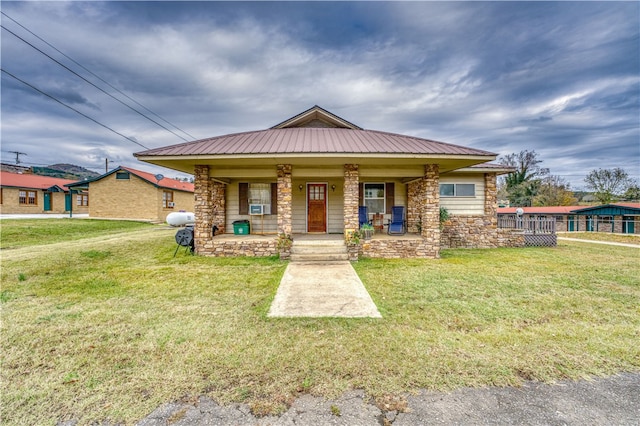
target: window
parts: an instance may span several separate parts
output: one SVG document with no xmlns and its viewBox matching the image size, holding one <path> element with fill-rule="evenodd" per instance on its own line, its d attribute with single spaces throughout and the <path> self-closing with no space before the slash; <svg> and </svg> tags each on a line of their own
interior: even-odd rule
<svg viewBox="0 0 640 426">
<path fill-rule="evenodd" d="M 20 190 L 19 193 L 19 204 L 22 205 L 37 205 L 37 195 L 36 191 Z"/>
<path fill-rule="evenodd" d="M 248 201 L 249 205 L 256 204 L 260 205 L 264 205 L 263 214 L 271 214 L 271 183 L 250 183 L 248 193 Z"/>
<path fill-rule="evenodd" d="M 440 196 L 445 197 L 475 197 L 475 184 L 450 184 L 440 184 Z"/>
<path fill-rule="evenodd" d="M 77 194 L 77 206 L 88 206 L 88 194 Z"/>
<path fill-rule="evenodd" d="M 385 202 L 385 183 L 364 183 L 364 205 L 367 206 L 369 213 L 386 213 Z"/>
<path fill-rule="evenodd" d="M 564 222 L 564 216 L 560 215 L 556 215 L 558 216 L 555 216 L 556 222 L 560 223 Z"/>
<path fill-rule="evenodd" d="M 238 213 L 241 215 L 249 215 L 249 204 L 260 204 L 264 206 L 263 212 L 268 215 L 271 214 L 277 214 L 277 183 L 250 183 L 240 182 L 238 185 L 238 200 L 239 198 Z"/>
<path fill-rule="evenodd" d="M 119 180 L 128 180 L 130 179 L 130 175 L 129 172 L 124 171 L 126 172 L 119 171 L 121 172 L 116 172 L 116 179 Z"/>
<path fill-rule="evenodd" d="M 173 196 L 173 192 L 171 191 L 163 191 L 162 198 L 162 207 L 165 208 L 172 208 L 174 207 Z"/>
</svg>

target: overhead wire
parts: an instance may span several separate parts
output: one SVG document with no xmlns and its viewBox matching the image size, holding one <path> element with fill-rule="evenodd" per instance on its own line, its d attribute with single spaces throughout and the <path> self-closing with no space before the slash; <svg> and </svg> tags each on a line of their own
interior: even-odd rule
<svg viewBox="0 0 640 426">
<path fill-rule="evenodd" d="M 5 27 L 5 26 L 0 24 L 0 27 L 31 47 L 56 63 L 92 86 L 96 88 L 121 104 L 135 112 L 143 117 L 159 126 L 185 141 L 189 140 L 171 130 L 127 104 L 87 79 L 73 70 L 49 55 L 40 49 L 21 37 Z"/>
<path fill-rule="evenodd" d="M 0 67 L 0 71 L 4 73 L 27 86 L 45 96 L 68 108 L 82 116 L 105 128 L 118 135 L 132 142 L 141 147 L 147 149 L 151 149 L 133 139 L 120 133 L 117 131 L 106 125 L 87 115 L 65 103 L 53 96 L 43 91 L 38 88 L 14 75 L 8 71 Z"/>
<path fill-rule="evenodd" d="M 196 137 L 190 134 L 174 124 L 131 97 L 96 74 L 81 64 L 35 33 L 19 22 L 2 11 L 0 13 L 44 43 L 87 72 L 107 85 L 111 88 L 146 110 L 166 123 L 180 131 L 191 138 L 196 140 Z"/>
</svg>

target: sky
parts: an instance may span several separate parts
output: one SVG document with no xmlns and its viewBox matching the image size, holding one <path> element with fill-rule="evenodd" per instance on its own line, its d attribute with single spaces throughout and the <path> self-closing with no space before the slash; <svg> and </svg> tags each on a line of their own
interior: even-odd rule
<svg viewBox="0 0 640 426">
<path fill-rule="evenodd" d="M 622 167 L 635 179 L 640 178 L 640 3 L 636 2 L 82 2 L 2 2 L 1 158 L 4 163 L 15 163 L 15 151 L 22 152 L 20 165 L 77 164 L 98 172 L 122 165 L 177 178 L 185 175 L 135 160 L 133 152 L 231 133 L 265 129 L 317 105 L 365 129 L 387 131 L 487 150 L 502 155 L 528 150 L 537 152 L 542 166 L 569 182 L 572 189 L 584 189 L 584 177 L 593 169 Z"/>
</svg>

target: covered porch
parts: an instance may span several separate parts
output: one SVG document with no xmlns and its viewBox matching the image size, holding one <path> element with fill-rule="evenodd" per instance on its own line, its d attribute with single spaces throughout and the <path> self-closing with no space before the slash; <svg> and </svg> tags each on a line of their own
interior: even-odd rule
<svg viewBox="0 0 640 426">
<path fill-rule="evenodd" d="M 236 177 L 228 170 L 215 169 L 206 165 L 195 165 L 195 211 L 196 219 L 195 236 L 196 252 L 207 255 L 272 255 L 282 251 L 281 242 L 284 238 L 314 238 L 343 239 L 347 245 L 354 245 L 354 233 L 360 229 L 358 208 L 363 202 L 363 182 L 379 182 L 384 191 L 381 195 L 380 211 L 370 212 L 384 218 L 384 225 L 392 215 L 386 213 L 393 206 L 404 206 L 404 217 L 409 233 L 391 236 L 386 234 L 386 226 L 369 240 L 357 242 L 359 255 L 374 257 L 438 257 L 440 245 L 439 210 L 439 166 L 435 164 L 385 170 L 357 164 L 334 165 L 316 168 L 279 164 L 269 169 L 243 170 L 243 177 Z M 232 235 L 236 221 L 247 221 L 250 229 L 249 235 Z M 214 226 L 218 228 L 217 236 L 213 236 L 211 230 Z"/>
</svg>

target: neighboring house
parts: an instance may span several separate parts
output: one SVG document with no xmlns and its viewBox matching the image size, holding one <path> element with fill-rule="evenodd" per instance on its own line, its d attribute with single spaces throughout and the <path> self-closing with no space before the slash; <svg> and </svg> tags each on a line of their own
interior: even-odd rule
<svg viewBox="0 0 640 426">
<path fill-rule="evenodd" d="M 194 205 L 194 183 L 185 182 L 121 166 L 98 177 L 73 183 L 70 187 L 75 188 L 90 188 L 91 194 L 91 203 L 89 207 L 89 217 L 94 218 L 128 219 L 164 222 L 168 214 L 175 211 L 193 211 Z"/>
<path fill-rule="evenodd" d="M 359 227 L 358 206 L 367 206 L 370 218 L 375 214 L 388 221 L 393 206 L 403 206 L 409 234 L 389 239 L 375 238 L 360 247 L 361 255 L 384 257 L 438 257 L 441 246 L 439 207 L 447 207 L 452 219 L 445 229 L 449 235 L 443 246 L 470 247 L 497 247 L 500 243 L 497 227 L 496 175 L 513 171 L 505 166 L 486 164 L 498 155 L 487 151 L 403 135 L 364 129 L 316 106 L 268 129 L 221 136 L 135 153 L 139 160 L 195 175 L 195 244 L 197 253 L 209 255 L 227 255 L 238 252 L 223 247 L 225 238 L 212 237 L 211 229 L 215 224 L 222 233 L 233 233 L 233 222 L 240 220 L 251 220 L 251 233 L 280 235 L 303 234 L 344 234 L 346 240 Z M 277 238 L 265 246 L 263 241 L 256 241 L 254 247 L 242 251 L 249 255 L 274 255 Z M 248 247 L 253 243 L 248 239 L 243 244 Z"/>
<path fill-rule="evenodd" d="M 558 206 L 536 207 L 522 207 L 523 211 L 522 217 L 526 219 L 545 219 L 554 218 L 556 222 L 556 230 L 560 232 L 607 232 L 636 234 L 640 233 L 640 203 L 617 203 L 597 206 Z M 498 208 L 498 217 L 503 218 L 515 218 L 517 207 Z"/>
<path fill-rule="evenodd" d="M 14 173 L 0 170 L 0 213 L 7 214 L 21 214 L 66 213 L 70 211 L 77 213 L 88 213 L 89 196 L 87 191 L 71 191 L 68 186 L 76 181 L 24 173 Z"/>
</svg>

